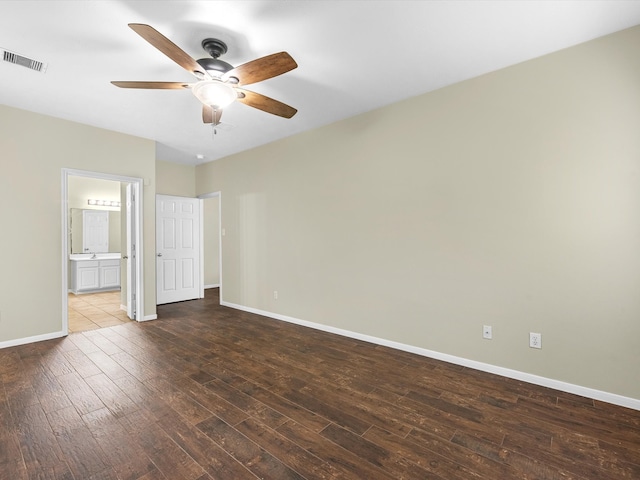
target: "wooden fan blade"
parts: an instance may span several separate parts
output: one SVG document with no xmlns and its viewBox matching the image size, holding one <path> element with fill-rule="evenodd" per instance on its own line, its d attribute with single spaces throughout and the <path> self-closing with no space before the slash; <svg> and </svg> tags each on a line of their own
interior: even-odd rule
<svg viewBox="0 0 640 480">
<path fill-rule="evenodd" d="M 297 64 L 291 56 L 286 52 L 280 52 L 254 60 L 239 66 L 229 71 L 223 77 L 224 82 L 232 77 L 238 78 L 238 86 L 251 84 L 277 76 L 297 68 Z"/>
<path fill-rule="evenodd" d="M 283 103 L 258 93 L 238 88 L 235 89 L 242 95 L 238 95 L 238 101 L 247 105 L 272 114 L 286 118 L 291 118 L 297 113 L 296 109 Z"/>
<path fill-rule="evenodd" d="M 146 81 L 111 81 L 112 84 L 121 88 L 155 89 L 187 89 L 192 85 L 188 83 L 178 82 Z"/>
<path fill-rule="evenodd" d="M 149 25 L 132 23 L 128 26 L 153 46 L 163 53 L 183 68 L 201 79 L 209 76 L 202 67 L 190 56 L 179 47 L 159 32 Z"/>
<path fill-rule="evenodd" d="M 221 109 L 215 109 L 215 120 L 214 117 L 214 110 L 211 106 L 207 105 L 203 105 L 202 113 L 203 123 L 207 124 L 211 124 L 218 125 L 220 122 L 222 111 Z"/>
</svg>

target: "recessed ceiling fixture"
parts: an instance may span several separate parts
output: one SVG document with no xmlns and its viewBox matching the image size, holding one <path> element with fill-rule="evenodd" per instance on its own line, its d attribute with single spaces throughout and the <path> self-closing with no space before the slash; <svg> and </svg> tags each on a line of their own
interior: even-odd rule
<svg viewBox="0 0 640 480">
<path fill-rule="evenodd" d="M 235 67 L 217 58 L 227 52 L 227 45 L 220 40 L 212 38 L 204 39 L 201 44 L 204 50 L 208 52 L 211 58 L 204 58 L 196 61 L 171 41 L 149 25 L 141 24 L 129 24 L 129 26 L 144 39 L 198 79 L 197 83 L 140 81 L 114 81 L 110 83 L 122 88 L 159 89 L 178 89 L 191 88 L 192 92 L 203 105 L 202 111 L 203 123 L 219 125 L 223 109 L 236 100 L 254 108 L 285 118 L 292 118 L 298 112 L 295 108 L 263 95 L 239 87 L 269 79 L 295 69 L 298 65 L 288 53 L 282 52 L 266 56 Z"/>
<path fill-rule="evenodd" d="M 22 66 L 41 73 L 45 72 L 47 68 L 47 64 L 43 62 L 29 58 L 25 56 L 19 54 L 5 49 L 0 49 L 2 51 L 2 55 L 3 61 L 15 64 L 16 65 Z"/>
</svg>

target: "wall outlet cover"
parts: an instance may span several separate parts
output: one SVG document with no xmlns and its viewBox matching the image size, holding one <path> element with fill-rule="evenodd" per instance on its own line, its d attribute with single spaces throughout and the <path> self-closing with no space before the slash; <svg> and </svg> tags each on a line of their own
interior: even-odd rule
<svg viewBox="0 0 640 480">
<path fill-rule="evenodd" d="M 492 339 L 492 326 L 484 325 L 483 328 L 483 338 L 486 339 Z"/>
<path fill-rule="evenodd" d="M 529 347 L 534 348 L 541 349 L 541 335 L 540 333 L 536 333 L 530 332 Z"/>
</svg>

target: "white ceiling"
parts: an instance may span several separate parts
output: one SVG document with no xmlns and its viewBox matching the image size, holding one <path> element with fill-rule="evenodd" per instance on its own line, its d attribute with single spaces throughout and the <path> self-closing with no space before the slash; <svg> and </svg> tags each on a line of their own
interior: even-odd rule
<svg viewBox="0 0 640 480">
<path fill-rule="evenodd" d="M 0 100 L 2 104 L 155 140 L 158 159 L 189 164 L 203 163 L 364 112 L 620 30 L 640 24 L 640 1 L 516 1 L 416 1 L 301 1 L 129 1 L 119 0 L 49 1 L 0 1 L 0 47 L 48 64 L 45 74 L 0 61 Z M 215 138 L 210 126 L 202 125 L 200 104 L 188 90 L 153 90 L 120 89 L 110 84 L 110 80 L 139 80 L 192 82 L 194 78 L 131 30 L 127 23 L 145 23 L 151 25 L 196 59 L 208 56 L 199 45 L 204 38 L 216 36 L 228 44 L 229 52 L 220 58 L 236 66 L 259 57 L 286 50 L 300 66 L 287 74 L 246 87 L 298 108 L 298 115 L 288 120 L 236 103 L 226 108 Z"/>
</svg>

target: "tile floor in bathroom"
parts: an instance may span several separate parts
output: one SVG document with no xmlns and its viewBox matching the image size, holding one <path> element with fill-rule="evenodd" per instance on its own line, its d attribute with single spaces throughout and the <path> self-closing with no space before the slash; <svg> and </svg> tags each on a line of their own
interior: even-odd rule
<svg viewBox="0 0 640 480">
<path fill-rule="evenodd" d="M 120 291 L 110 291 L 108 292 L 91 293 L 76 295 L 69 292 L 68 299 L 68 307 L 69 333 L 86 331 L 95 329 L 123 324 L 131 321 L 127 316 L 126 312 L 120 308 L 121 302 L 120 295 Z"/>
</svg>

